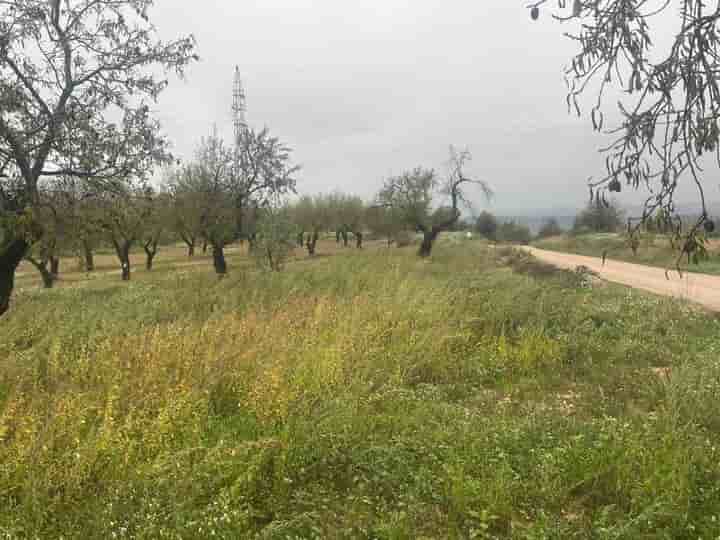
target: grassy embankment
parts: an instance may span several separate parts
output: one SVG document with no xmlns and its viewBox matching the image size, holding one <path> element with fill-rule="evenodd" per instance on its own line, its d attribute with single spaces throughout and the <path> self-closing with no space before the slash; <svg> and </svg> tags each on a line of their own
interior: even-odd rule
<svg viewBox="0 0 720 540">
<path fill-rule="evenodd" d="M 613 259 L 671 269 L 675 269 L 679 252 L 672 248 L 667 238 L 661 235 L 642 235 L 636 256 L 634 255 L 625 237 L 618 234 L 606 233 L 608 234 L 564 235 L 535 241 L 531 244 L 537 248 L 597 257 L 601 257 L 605 249 L 609 260 Z M 683 258 L 681 265 L 681 270 L 720 275 L 720 242 L 716 240 L 710 240 L 707 245 L 709 257 L 698 264 L 687 264 L 687 257 Z"/>
<path fill-rule="evenodd" d="M 95 279 L 92 288 L 69 286 L 50 291 L 24 289 L 0 327 L 0 538 L 408 538 L 715 538 L 720 531 L 720 325 L 716 318 L 679 302 L 607 286 L 585 289 L 572 274 L 558 272 L 540 279 L 512 271 L 497 260 L 504 254 L 471 242 L 460 249 L 440 246 L 430 262 L 417 260 L 412 249 L 378 249 L 294 262 L 281 274 L 236 271 L 220 282 L 202 266 L 149 274 L 127 285 L 112 279 Z"/>
</svg>

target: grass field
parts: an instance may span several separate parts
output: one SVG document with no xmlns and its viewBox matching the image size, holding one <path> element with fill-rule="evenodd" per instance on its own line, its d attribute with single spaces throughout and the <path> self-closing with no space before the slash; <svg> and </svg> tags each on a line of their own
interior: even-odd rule
<svg viewBox="0 0 720 540">
<path fill-rule="evenodd" d="M 0 538 L 286 539 L 325 538 L 711 539 L 720 535 L 720 322 L 716 317 L 685 304 L 599 283 L 588 289 L 570 272 L 543 273 L 542 277 L 514 272 L 503 264 L 507 254 L 473 241 L 461 245 L 440 244 L 429 262 L 414 257 L 414 249 L 383 249 L 379 245 L 293 262 L 280 274 L 259 273 L 239 252 L 230 259 L 231 274 L 219 282 L 205 265 L 174 267 L 169 261 L 125 284 L 111 274 L 46 291 L 31 286 L 30 277 L 0 325 Z"/>
<path fill-rule="evenodd" d="M 672 248 L 666 238 L 660 235 L 641 235 L 637 255 L 634 255 L 625 237 L 617 234 L 607 234 L 594 234 L 575 236 L 568 235 L 553 237 L 535 241 L 531 244 L 542 249 L 600 257 L 606 249 L 608 259 L 614 259 L 664 268 L 675 269 L 679 252 Z M 709 257 L 696 264 L 687 264 L 687 258 L 683 258 L 681 265 L 681 270 L 720 275 L 720 242 L 716 240 L 709 240 L 707 246 Z"/>
</svg>

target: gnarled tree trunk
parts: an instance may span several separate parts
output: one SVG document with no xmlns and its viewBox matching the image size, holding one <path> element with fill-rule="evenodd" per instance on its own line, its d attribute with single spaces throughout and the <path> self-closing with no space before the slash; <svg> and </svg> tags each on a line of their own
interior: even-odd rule
<svg viewBox="0 0 720 540">
<path fill-rule="evenodd" d="M 319 233 L 315 230 L 308 238 L 306 246 L 310 256 L 314 256 L 316 249 L 316 245 L 319 238 Z"/>
<path fill-rule="evenodd" d="M 427 257 L 431 254 L 434 242 L 441 231 L 449 229 L 456 223 L 460 216 L 460 213 L 457 209 L 457 193 L 454 191 L 452 195 L 453 199 L 453 216 L 444 222 L 428 228 L 422 224 L 418 224 L 417 229 L 418 231 L 423 233 L 423 240 L 421 243 L 418 253 L 419 257 Z"/>
<path fill-rule="evenodd" d="M 12 291 L 14 287 L 14 278 L 15 272 L 22 259 L 25 255 L 29 248 L 29 244 L 23 239 L 15 239 L 9 243 L 4 252 L 0 253 L 0 315 L 3 315 L 9 308 Z"/>
<path fill-rule="evenodd" d="M 195 237 L 182 233 L 180 233 L 181 238 L 186 244 L 188 248 L 188 257 L 193 257 L 195 253 Z"/>
<path fill-rule="evenodd" d="M 430 256 L 435 241 L 440 231 L 440 230 L 435 227 L 431 228 L 433 229 L 423 231 L 423 239 L 420 246 L 418 253 L 419 257 L 426 257 Z"/>
<path fill-rule="evenodd" d="M 116 253 L 121 263 L 121 279 L 124 281 L 129 281 L 131 277 L 131 270 L 129 254 L 131 245 L 131 241 L 123 240 L 119 242 L 113 238 L 112 241 L 116 251 Z"/>
<path fill-rule="evenodd" d="M 41 276 L 43 284 L 43 287 L 48 289 L 53 287 L 54 282 L 54 278 L 52 273 L 48 269 L 48 259 L 38 260 L 31 256 L 26 256 L 26 260 L 29 262 L 37 269 Z"/>
<path fill-rule="evenodd" d="M 227 266 L 224 254 L 224 245 L 220 243 L 213 242 L 212 249 L 213 263 L 216 273 L 219 277 L 223 277 L 227 272 Z"/>
<path fill-rule="evenodd" d="M 59 257 L 54 256 L 50 256 L 50 272 L 54 280 L 58 279 L 60 267 L 60 261 Z"/>
<path fill-rule="evenodd" d="M 256 249 L 257 243 L 257 233 L 253 232 L 253 233 L 247 235 L 248 245 L 248 249 L 251 254 Z"/>
<path fill-rule="evenodd" d="M 146 254 L 146 268 L 148 271 L 152 270 L 153 264 L 153 260 L 157 252 L 157 244 L 158 244 L 157 240 L 147 241 L 143 246 Z"/>
<path fill-rule="evenodd" d="M 83 245 L 85 264 L 85 268 L 86 272 L 90 272 L 94 271 L 94 258 L 92 248 L 88 242 L 84 240 Z"/>
</svg>

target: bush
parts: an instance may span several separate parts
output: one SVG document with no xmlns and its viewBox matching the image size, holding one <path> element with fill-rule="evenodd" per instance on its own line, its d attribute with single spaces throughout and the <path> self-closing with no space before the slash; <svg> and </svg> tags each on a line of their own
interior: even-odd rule
<svg viewBox="0 0 720 540">
<path fill-rule="evenodd" d="M 528 244 L 530 241 L 532 236 L 529 228 L 525 225 L 519 224 L 513 220 L 514 221 L 508 221 L 499 226 L 497 233 L 497 239 L 502 242 L 518 243 L 523 244 Z"/>
<path fill-rule="evenodd" d="M 622 210 L 618 207 L 616 202 L 612 201 L 607 207 L 593 202 L 589 203 L 588 206 L 577 215 L 575 221 L 573 228 L 576 232 L 585 229 L 595 233 L 606 232 L 616 232 L 622 224 L 624 217 Z"/>
<path fill-rule="evenodd" d="M 490 240 L 495 240 L 498 227 L 498 223 L 496 217 L 489 212 L 483 211 L 478 217 L 475 224 L 475 230 L 481 235 Z"/>
<path fill-rule="evenodd" d="M 280 271 L 296 243 L 297 228 L 288 218 L 285 212 L 281 210 L 271 209 L 259 222 L 257 228 L 257 238 L 251 253 L 260 267 L 271 271 Z"/>
<path fill-rule="evenodd" d="M 545 238 L 562 235 L 564 231 L 560 226 L 556 218 L 550 218 L 545 221 L 538 232 L 537 237 L 543 239 L 541 238 Z"/>
</svg>

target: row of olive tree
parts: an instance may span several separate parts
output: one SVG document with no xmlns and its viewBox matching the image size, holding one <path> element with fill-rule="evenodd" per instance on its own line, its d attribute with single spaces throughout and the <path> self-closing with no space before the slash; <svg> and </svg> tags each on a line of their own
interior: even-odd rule
<svg viewBox="0 0 720 540">
<path fill-rule="evenodd" d="M 279 205 L 283 197 L 295 192 L 296 181 L 295 174 L 300 168 L 291 164 L 290 149 L 270 134 L 268 128 L 258 131 L 246 128 L 232 147 L 228 146 L 216 132 L 202 140 L 193 159 L 168 171 L 164 184 L 169 196 L 172 210 L 174 229 L 188 248 L 188 255 L 193 256 L 198 240 L 211 247 L 214 267 L 217 274 L 223 276 L 227 271 L 225 245 L 237 240 L 248 241 L 252 250 L 256 245 L 258 220 L 264 215 L 273 215 L 271 210 Z"/>
<path fill-rule="evenodd" d="M 123 280 L 130 280 L 130 252 L 137 244 L 142 247 L 146 255 L 146 268 L 151 269 L 163 233 L 169 232 L 170 200 L 167 194 L 158 193 L 145 182 L 137 181 L 117 181 L 113 187 L 105 186 L 103 190 L 86 189 L 83 182 L 70 178 L 63 178 L 56 181 L 42 184 L 38 190 L 40 206 L 33 216 L 34 223 L 43 231 L 26 251 L 24 258 L 40 271 L 44 287 L 52 287 L 59 274 L 61 255 L 76 255 L 84 269 L 89 272 L 95 270 L 94 251 L 101 246 L 111 246 L 119 259 Z"/>
<path fill-rule="evenodd" d="M 108 192 L 106 183 L 114 184 L 117 179 L 146 177 L 153 164 L 169 159 L 167 140 L 160 134 L 159 123 L 151 116 L 147 102 L 154 101 L 167 85 L 166 72 L 173 71 L 181 75 L 189 64 L 196 59 L 194 39 L 190 36 L 167 42 L 160 40 L 148 16 L 148 9 L 153 3 L 146 0 L 79 0 L 71 2 L 50 0 L 2 2 L 0 13 L 0 315 L 7 311 L 14 284 L 15 272 L 22 259 L 30 255 L 42 268 L 44 259 L 52 263 L 55 244 L 45 237 L 48 210 L 42 192 L 42 181 L 68 177 L 79 179 L 99 192 Z M 44 246 L 29 254 L 38 241 Z"/>
<path fill-rule="evenodd" d="M 306 247 L 311 256 L 315 254 L 318 240 L 323 232 L 334 231 L 337 242 L 347 246 L 350 234 L 355 238 L 356 248 L 362 248 L 364 230 L 368 230 L 377 236 L 386 238 L 389 244 L 408 234 L 421 233 L 422 237 L 418 254 L 423 257 L 430 256 L 435 241 L 441 232 L 454 229 L 460 222 L 462 206 L 471 206 L 465 188 L 476 184 L 486 199 L 491 199 L 492 192 L 486 182 L 468 177 L 463 170 L 472 156 L 467 150 L 459 151 L 451 146 L 448 173 L 442 181 L 434 170 L 420 167 L 386 179 L 373 202 L 367 204 L 359 197 L 336 193 L 327 195 L 303 196 L 289 208 L 290 218 L 297 226 L 297 245 Z M 449 199 L 449 205 L 438 205 L 438 197 Z"/>
<path fill-rule="evenodd" d="M 258 219 L 264 215 L 273 215 L 270 206 L 278 206 L 279 197 L 294 191 L 296 167 L 289 164 L 289 150 L 265 129 L 258 132 L 248 129 L 230 150 L 216 133 L 202 140 L 192 161 L 167 167 L 161 189 L 154 188 L 142 177 L 105 180 L 102 184 L 89 183 L 84 179 L 69 175 L 43 180 L 38 187 L 39 206 L 33 215 L 32 225 L 41 229 L 24 254 L 24 258 L 36 267 L 40 273 L 45 287 L 52 287 L 59 273 L 60 255 L 76 254 L 87 272 L 94 270 L 94 251 L 99 247 L 112 247 L 120 263 L 122 280 L 129 280 L 131 275 L 131 250 L 141 247 L 146 255 L 146 269 L 151 270 L 162 238 L 169 241 L 179 238 L 188 246 L 188 255 L 193 256 L 197 241 L 211 246 L 215 270 L 220 276 L 228 271 L 223 249 L 229 242 L 248 239 L 253 245 L 257 236 Z"/>
</svg>

